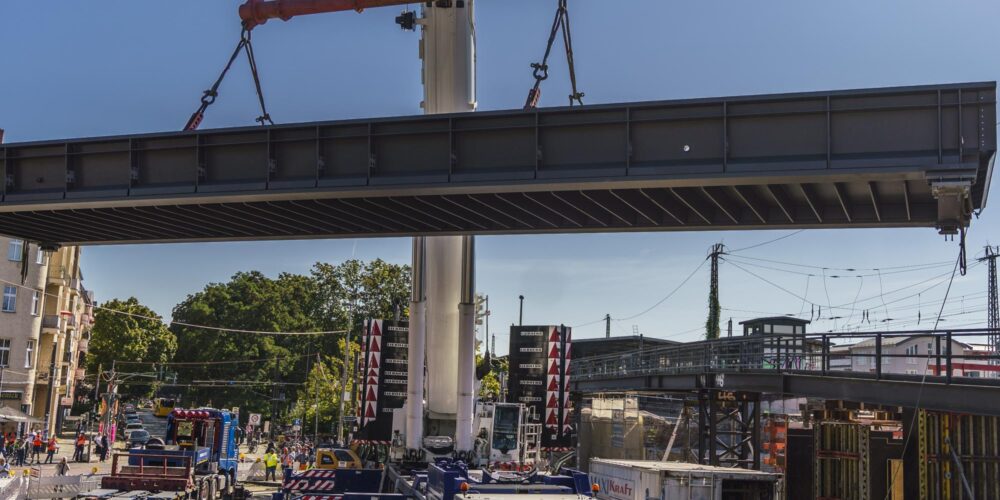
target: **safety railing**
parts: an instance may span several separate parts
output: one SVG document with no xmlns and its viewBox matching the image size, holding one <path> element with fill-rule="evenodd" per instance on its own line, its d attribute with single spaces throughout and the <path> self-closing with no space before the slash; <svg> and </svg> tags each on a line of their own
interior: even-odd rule
<svg viewBox="0 0 1000 500">
<path fill-rule="evenodd" d="M 982 329 L 964 329 L 947 331 L 916 330 L 912 331 L 807 334 L 760 334 L 701 341 L 572 360 L 571 375 L 575 380 L 606 379 L 634 376 L 740 372 L 814 373 L 826 375 L 857 374 L 878 379 L 885 377 L 931 377 L 949 384 L 956 378 L 993 380 L 1000 383 L 1000 354 L 987 347 L 988 340 L 997 335 L 997 331 Z"/>
</svg>

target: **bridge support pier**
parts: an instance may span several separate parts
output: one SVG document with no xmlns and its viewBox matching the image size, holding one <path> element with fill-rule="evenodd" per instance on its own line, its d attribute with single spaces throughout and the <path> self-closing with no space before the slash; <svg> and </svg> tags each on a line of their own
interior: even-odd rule
<svg viewBox="0 0 1000 500">
<path fill-rule="evenodd" d="M 708 465 L 736 467 L 759 470 L 761 465 L 760 448 L 761 423 L 760 418 L 760 394 L 707 389 L 699 391 L 699 430 L 698 447 L 699 463 Z"/>
</svg>

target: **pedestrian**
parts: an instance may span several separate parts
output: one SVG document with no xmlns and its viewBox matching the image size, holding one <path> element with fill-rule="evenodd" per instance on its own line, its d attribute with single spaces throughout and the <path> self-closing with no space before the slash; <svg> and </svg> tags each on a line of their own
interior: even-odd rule
<svg viewBox="0 0 1000 500">
<path fill-rule="evenodd" d="M 75 443 L 75 450 L 73 460 L 77 462 L 84 462 L 84 450 L 87 442 L 87 438 L 85 434 L 81 432 L 77 436 Z"/>
<path fill-rule="evenodd" d="M 107 456 L 110 450 L 110 446 L 108 438 L 106 434 L 102 434 L 100 438 L 101 445 L 100 448 L 100 461 L 105 462 Z"/>
<path fill-rule="evenodd" d="M 66 457 L 62 457 L 56 467 L 56 474 L 60 476 L 66 476 L 70 469 L 69 465 L 68 465 Z"/>
<path fill-rule="evenodd" d="M 9 478 L 11 475 L 10 466 L 4 458 L 0 458 L 0 478 Z"/>
<path fill-rule="evenodd" d="M 43 444 L 44 444 L 41 432 L 36 432 L 33 438 L 31 443 L 32 447 L 31 461 L 35 463 L 41 463 L 41 456 L 43 449 Z"/>
<path fill-rule="evenodd" d="M 26 458 L 28 445 L 27 438 L 16 441 L 14 445 L 14 452 L 16 457 L 15 464 L 17 466 L 24 466 Z"/>
<path fill-rule="evenodd" d="M 45 462 L 47 464 L 53 463 L 54 455 L 57 450 L 57 441 L 54 436 L 49 439 L 47 446 L 47 456 Z"/>
<path fill-rule="evenodd" d="M 265 481 L 267 481 L 269 477 L 273 480 L 276 480 L 276 472 L 279 461 L 278 457 L 272 450 L 268 450 L 263 457 L 263 461 L 265 466 Z"/>
</svg>

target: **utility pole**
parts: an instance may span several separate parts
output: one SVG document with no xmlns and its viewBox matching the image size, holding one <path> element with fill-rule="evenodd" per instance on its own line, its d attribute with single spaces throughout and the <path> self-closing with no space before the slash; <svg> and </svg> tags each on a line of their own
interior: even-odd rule
<svg viewBox="0 0 1000 500">
<path fill-rule="evenodd" d="M 987 308 L 988 314 L 987 321 L 989 345 L 992 355 L 996 356 L 1000 351 L 1000 311 L 998 307 L 998 298 L 997 279 L 996 260 L 1000 253 L 1000 247 L 995 247 L 985 246 L 985 256 L 979 259 L 981 261 L 988 261 L 988 299 Z M 993 359 L 990 364 L 1000 364 L 1000 360 Z"/>
<path fill-rule="evenodd" d="M 337 438 L 340 443 L 344 443 L 344 420 L 345 400 L 349 395 L 346 390 L 347 384 L 347 377 L 351 338 L 354 321 L 354 313 L 356 305 L 356 295 L 352 300 L 349 312 L 349 325 L 345 340 L 341 378 L 339 401 Z"/>
<path fill-rule="evenodd" d="M 610 338 L 611 334 L 611 317 L 609 313 L 605 316 L 606 330 L 605 334 L 606 338 Z"/>
<path fill-rule="evenodd" d="M 709 258 L 711 261 L 711 270 L 709 300 L 709 309 L 708 318 L 706 322 L 706 339 L 715 339 L 719 338 L 720 332 L 720 309 L 718 283 L 718 264 L 719 256 L 724 254 L 724 245 L 720 243 L 713 245 Z"/>
</svg>

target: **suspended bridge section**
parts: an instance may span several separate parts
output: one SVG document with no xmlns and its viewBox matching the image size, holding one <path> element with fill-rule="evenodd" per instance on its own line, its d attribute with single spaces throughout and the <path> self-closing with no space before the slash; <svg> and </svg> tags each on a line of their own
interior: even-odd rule
<svg viewBox="0 0 1000 500">
<path fill-rule="evenodd" d="M 425 235 L 865 227 L 933 227 L 946 234 L 957 234 L 985 204 L 996 148 L 995 82 L 683 100 L 411 117 L 371 119 L 49 141 L 0 145 L 0 234 L 53 244 L 82 244 Z"/>
</svg>

